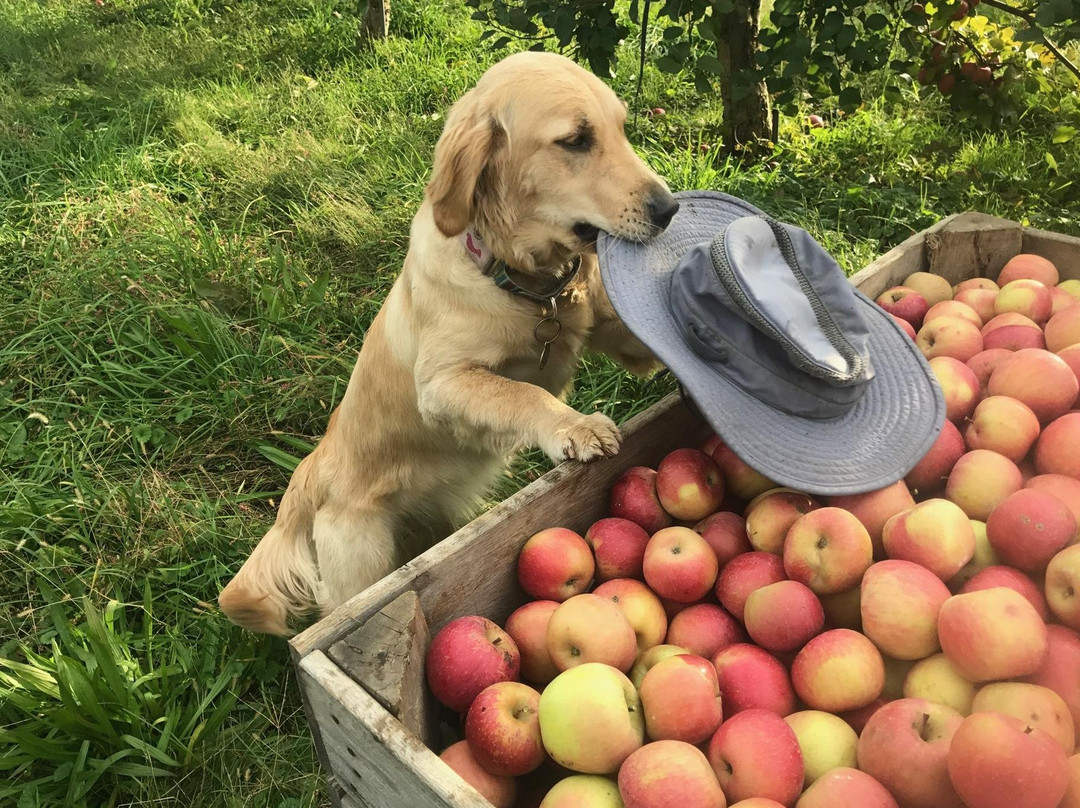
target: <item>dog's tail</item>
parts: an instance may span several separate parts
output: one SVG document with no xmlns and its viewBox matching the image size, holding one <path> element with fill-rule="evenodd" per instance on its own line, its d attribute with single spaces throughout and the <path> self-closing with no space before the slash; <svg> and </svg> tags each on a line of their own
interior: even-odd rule
<svg viewBox="0 0 1080 808">
<path fill-rule="evenodd" d="M 313 612 L 317 604 L 318 573 L 312 536 L 316 507 L 316 485 L 313 458 L 309 455 L 297 468 L 281 501 L 277 518 L 273 526 L 260 541 L 234 578 L 224 588 L 218 597 L 219 606 L 230 621 L 250 631 L 285 636 L 295 633 L 289 622 Z"/>
</svg>

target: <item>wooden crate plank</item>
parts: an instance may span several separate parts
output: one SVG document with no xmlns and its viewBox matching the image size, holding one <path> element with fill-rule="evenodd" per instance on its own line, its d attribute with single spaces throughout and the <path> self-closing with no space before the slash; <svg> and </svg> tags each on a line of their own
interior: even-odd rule
<svg viewBox="0 0 1080 808">
<path fill-rule="evenodd" d="M 616 477 L 629 466 L 654 464 L 669 450 L 706 435 L 708 428 L 683 405 L 677 393 L 670 395 L 623 425 L 626 438 L 618 456 L 590 464 L 563 463 L 346 603 L 289 641 L 295 661 L 315 649 L 324 650 L 403 592 L 413 588 L 418 594 L 432 633 L 459 614 L 479 614 L 501 621 L 524 597 L 512 576 L 490 574 L 492 570 L 509 570 L 522 544 L 534 533 L 546 527 L 562 526 L 581 531 L 606 514 L 606 492 Z M 473 546 L 483 548 L 482 554 L 472 550 Z"/>
<path fill-rule="evenodd" d="M 429 747 L 434 747 L 437 737 L 437 710 L 424 683 L 424 659 L 430 636 L 426 619 L 415 591 L 409 590 L 385 606 L 353 632 L 329 647 L 327 655 L 340 669 L 363 687 L 408 730 L 414 733 Z"/>
<path fill-rule="evenodd" d="M 1050 232 L 1034 228 L 1025 228 L 1023 234 L 1022 251 L 1038 254 L 1053 262 L 1059 271 L 1061 280 L 1072 279 L 1080 279 L 1080 238 Z"/>
<path fill-rule="evenodd" d="M 322 729 L 322 738 L 337 787 L 343 792 L 342 805 L 377 808 L 408 806 L 412 808 L 491 808 L 490 803 L 437 758 L 436 754 L 408 731 L 359 685 L 346 675 L 322 651 L 314 651 L 303 659 L 299 666 L 301 686 L 311 703 L 313 712 Z"/>
<path fill-rule="evenodd" d="M 971 276 L 995 278 L 1008 259 L 1021 252 L 1022 236 L 1022 227 L 1017 223 L 975 212 L 967 212 L 953 218 L 946 226 L 926 236 L 927 271 L 943 276 L 954 284 Z"/>
<path fill-rule="evenodd" d="M 874 300 L 889 288 L 896 285 L 913 272 L 924 271 L 927 265 L 924 251 L 925 247 L 925 233 L 919 233 L 910 237 L 850 277 L 850 281 L 864 294 Z"/>
</svg>

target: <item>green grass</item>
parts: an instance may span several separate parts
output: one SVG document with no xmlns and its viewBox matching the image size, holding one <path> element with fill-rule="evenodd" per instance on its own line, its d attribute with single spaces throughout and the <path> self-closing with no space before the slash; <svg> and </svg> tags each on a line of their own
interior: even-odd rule
<svg viewBox="0 0 1080 808">
<path fill-rule="evenodd" d="M 362 53 L 354 51 L 355 3 L 198 0 L 40 0 L 0 0 L 0 805 L 184 806 L 296 808 L 326 804 L 325 794 L 284 643 L 243 633 L 224 622 L 213 603 L 218 591 L 268 526 L 293 464 L 317 441 L 344 386 L 354 353 L 398 270 L 446 107 L 499 55 L 476 44 L 480 31 L 458 3 L 397 0 L 393 39 Z M 871 107 L 812 134 L 786 119 L 777 153 L 760 164 L 739 166 L 716 155 L 717 106 L 676 79 L 648 72 L 643 105 L 666 107 L 667 116 L 633 122 L 631 139 L 674 187 L 724 189 L 811 230 L 850 271 L 943 216 L 969 207 L 1076 234 L 1080 156 L 1073 144 L 1051 144 L 1053 124 L 1079 122 L 1075 101 L 1056 109 L 1033 108 L 1017 132 L 986 135 L 952 120 L 934 99 L 913 97 L 902 118 Z M 630 379 L 602 359 L 585 360 L 572 403 L 623 420 L 672 388 Z M 489 498 L 496 502 L 550 467 L 535 451 L 516 460 Z M 636 75 L 629 57 L 612 82 L 631 99 Z"/>
</svg>

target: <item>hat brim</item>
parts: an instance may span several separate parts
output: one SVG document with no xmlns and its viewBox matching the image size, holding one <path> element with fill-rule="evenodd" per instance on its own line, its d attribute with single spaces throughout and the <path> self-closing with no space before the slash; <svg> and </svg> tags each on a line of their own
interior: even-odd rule
<svg viewBox="0 0 1080 808">
<path fill-rule="evenodd" d="M 816 495 L 856 494 L 881 489 L 904 477 L 929 450 L 942 428 L 945 417 L 945 398 L 931 368 L 916 345 L 884 310 L 856 290 L 870 331 L 868 347 L 875 374 L 862 397 L 842 416 L 825 420 L 796 417 L 763 403 L 723 377 L 686 344 L 668 305 L 670 276 L 686 251 L 696 245 L 710 241 L 735 219 L 763 212 L 742 200 L 718 192 L 696 191 L 675 194 L 681 207 L 664 233 L 645 244 L 627 242 L 602 232 L 597 244 L 603 283 L 617 314 L 630 331 L 650 348 L 679 381 L 710 426 L 742 460 L 777 483 Z"/>
</svg>

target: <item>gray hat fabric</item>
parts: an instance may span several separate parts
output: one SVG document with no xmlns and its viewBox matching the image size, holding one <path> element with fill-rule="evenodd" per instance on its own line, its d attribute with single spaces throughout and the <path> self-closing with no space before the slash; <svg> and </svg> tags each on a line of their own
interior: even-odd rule
<svg viewBox="0 0 1080 808">
<path fill-rule="evenodd" d="M 664 233 L 644 245 L 621 240 L 602 232 L 597 245 L 603 284 L 621 321 L 665 363 L 719 437 L 745 462 L 778 483 L 816 495 L 853 494 L 881 489 L 904 477 L 932 446 L 945 420 L 945 401 L 936 378 L 917 346 L 881 308 L 851 285 L 840 266 L 804 229 L 776 221 L 747 202 L 715 191 L 677 192 L 680 208 Z"/>
</svg>

